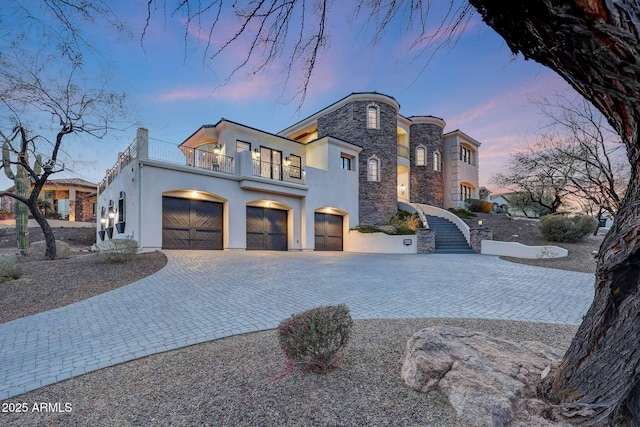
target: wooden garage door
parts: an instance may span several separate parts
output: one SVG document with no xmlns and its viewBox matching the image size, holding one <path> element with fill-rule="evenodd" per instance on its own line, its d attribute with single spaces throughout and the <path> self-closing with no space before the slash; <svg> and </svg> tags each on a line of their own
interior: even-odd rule
<svg viewBox="0 0 640 427">
<path fill-rule="evenodd" d="M 223 250 L 223 203 L 193 200 L 170 197 L 163 197 L 162 206 L 162 247 L 166 249 L 196 249 Z"/>
<path fill-rule="evenodd" d="M 248 206 L 246 215 L 247 233 L 247 250 L 276 250 L 285 251 L 288 249 L 287 242 L 287 211 L 282 210 Z"/>
<path fill-rule="evenodd" d="M 315 223 L 314 227 L 315 231 L 315 251 L 343 251 L 343 216 L 320 213 L 315 213 Z"/>
</svg>

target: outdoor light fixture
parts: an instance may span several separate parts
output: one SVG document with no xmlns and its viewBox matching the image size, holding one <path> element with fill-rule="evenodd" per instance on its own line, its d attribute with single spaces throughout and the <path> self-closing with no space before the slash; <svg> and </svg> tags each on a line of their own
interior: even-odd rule
<svg viewBox="0 0 640 427">
<path fill-rule="evenodd" d="M 116 212 L 114 207 L 112 205 L 109 209 L 109 211 L 108 215 L 110 219 L 114 219 L 116 216 Z"/>
<path fill-rule="evenodd" d="M 103 224 L 103 225 L 107 223 L 107 218 L 103 217 L 100 220 L 101 224 Z"/>
<path fill-rule="evenodd" d="M 285 166 L 288 167 L 290 166 L 291 162 L 290 158 L 288 157 L 286 157 L 284 161 Z"/>
<path fill-rule="evenodd" d="M 401 184 L 400 187 L 402 195 L 403 194 L 405 194 L 405 184 Z"/>
<path fill-rule="evenodd" d="M 478 223 L 479 226 L 482 226 L 483 225 L 483 221 L 481 220 L 479 220 Z"/>
<path fill-rule="evenodd" d="M 213 147 L 213 153 L 217 155 L 220 154 L 221 148 L 222 147 L 218 144 L 215 144 Z"/>
</svg>

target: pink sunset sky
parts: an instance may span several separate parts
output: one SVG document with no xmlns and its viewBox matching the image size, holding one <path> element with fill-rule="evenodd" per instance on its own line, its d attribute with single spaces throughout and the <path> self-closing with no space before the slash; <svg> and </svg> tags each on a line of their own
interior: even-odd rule
<svg viewBox="0 0 640 427">
<path fill-rule="evenodd" d="M 140 37 L 146 12 L 146 1 L 114 1 L 112 7 L 130 27 L 133 37 L 116 34 L 98 26 L 88 29 L 88 38 L 100 54 L 111 66 L 109 85 L 126 92 L 132 109 L 129 127 L 102 140 L 83 138 L 66 147 L 73 162 L 69 161 L 65 172 L 54 177 L 75 176 L 97 183 L 115 162 L 119 151 L 123 151 L 133 140 L 136 126 L 148 127 L 150 138 L 179 143 L 202 125 L 215 123 L 222 117 L 273 133 L 281 130 L 353 92 L 375 91 L 392 96 L 401 104 L 401 115 L 432 115 L 443 118 L 446 123 L 445 132 L 459 129 L 481 142 L 480 155 L 480 184 L 497 191 L 489 179 L 505 166 L 509 154 L 538 133 L 543 119 L 528 99 L 558 92 L 574 95 L 568 85 L 554 73 L 541 65 L 512 54 L 502 39 L 475 14 L 456 44 L 438 51 L 423 71 L 428 54 L 415 57 L 408 50 L 412 43 L 410 35 L 399 32 L 400 24 L 392 27 L 377 45 L 371 44 L 364 12 L 351 24 L 351 2 L 334 2 L 329 17 L 331 41 L 322 53 L 309 85 L 305 102 L 300 107 L 298 98 L 292 98 L 299 83 L 297 69 L 286 87 L 283 68 L 286 58 L 278 60 L 261 73 L 249 78 L 246 71 L 240 71 L 227 83 L 223 84 L 230 71 L 244 56 L 249 45 L 243 40 L 214 62 L 203 66 L 203 54 L 209 30 L 192 26 L 185 36 L 185 19 L 157 9 L 141 48 Z M 229 35 L 238 25 L 225 20 L 221 26 Z M 4 189 L 12 184 L 2 175 Z"/>
</svg>

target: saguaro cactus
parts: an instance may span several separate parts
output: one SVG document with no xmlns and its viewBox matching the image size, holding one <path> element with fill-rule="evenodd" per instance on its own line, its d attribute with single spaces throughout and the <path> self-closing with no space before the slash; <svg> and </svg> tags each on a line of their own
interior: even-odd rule
<svg viewBox="0 0 640 427">
<path fill-rule="evenodd" d="M 2 149 L 2 155 L 5 175 L 10 179 L 14 181 L 14 191 L 16 195 L 25 198 L 29 198 L 30 182 L 30 177 L 28 172 L 22 165 L 18 164 L 16 174 L 11 170 L 9 145 L 5 142 Z M 29 249 L 28 218 L 28 209 L 26 205 L 16 199 L 14 210 L 15 214 L 17 243 L 19 251 L 23 255 L 28 255 Z M 38 175 L 41 171 L 41 156 L 37 156 L 34 166 L 34 170 Z M 25 151 L 24 156 L 25 162 L 28 163 L 28 155 Z"/>
</svg>

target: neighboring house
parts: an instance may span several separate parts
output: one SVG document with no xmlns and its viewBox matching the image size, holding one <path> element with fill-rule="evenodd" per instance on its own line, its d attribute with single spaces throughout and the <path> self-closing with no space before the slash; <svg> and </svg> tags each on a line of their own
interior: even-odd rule
<svg viewBox="0 0 640 427">
<path fill-rule="evenodd" d="M 431 116 L 401 116 L 398 102 L 392 97 L 374 92 L 352 94 L 276 134 L 267 132 L 224 119 L 213 125 L 202 126 L 178 146 L 149 139 L 147 131 L 140 128 L 133 144 L 124 152 L 99 186 L 98 201 L 101 237 L 120 231 L 138 240 L 144 251 L 158 248 L 296 250 L 343 250 L 348 230 L 359 225 L 376 225 L 386 223 L 397 210 L 398 201 L 432 205 L 445 208 L 463 206 L 465 198 L 478 197 L 478 151 L 480 143 L 459 130 L 443 133 L 445 120 Z"/>
<path fill-rule="evenodd" d="M 538 218 L 540 214 L 533 209 L 524 209 L 524 210 L 520 207 L 516 207 L 511 203 L 511 199 L 515 196 L 520 194 L 516 192 L 512 192 L 510 193 L 505 193 L 493 195 L 490 196 L 490 200 L 494 205 L 499 207 L 511 215 L 523 217 L 534 218 Z"/>
<path fill-rule="evenodd" d="M 50 218 L 84 222 L 92 222 L 96 221 L 96 207 L 97 185 L 79 178 L 68 178 L 64 179 L 56 179 L 48 180 L 44 185 L 39 195 L 39 200 L 43 200 L 47 201 L 50 207 L 46 209 L 46 216 Z M 15 201 L 16 200 L 8 196 L 3 196 L 0 204 L 2 208 L 13 212 Z M 14 191 L 13 186 L 5 191 Z M 33 182 L 30 187 L 33 188 Z"/>
</svg>

